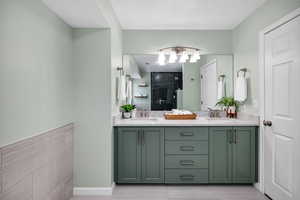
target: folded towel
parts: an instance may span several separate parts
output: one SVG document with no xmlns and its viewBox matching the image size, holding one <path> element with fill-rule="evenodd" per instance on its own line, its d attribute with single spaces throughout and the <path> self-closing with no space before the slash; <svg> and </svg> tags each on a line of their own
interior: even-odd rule
<svg viewBox="0 0 300 200">
<path fill-rule="evenodd" d="M 235 100 L 239 102 L 243 102 L 246 101 L 247 97 L 247 79 L 246 79 L 244 74 L 243 74 L 239 76 L 238 76 L 236 80 L 234 96 L 235 96 Z"/>
<path fill-rule="evenodd" d="M 172 112 L 168 114 L 179 115 L 188 115 L 193 114 L 191 111 L 185 110 L 172 109 Z"/>
<path fill-rule="evenodd" d="M 127 102 L 128 104 L 132 104 L 132 82 L 130 79 L 127 83 L 127 87 L 126 91 L 127 95 Z"/>
<path fill-rule="evenodd" d="M 119 101 L 126 101 L 126 78 L 123 74 L 120 78 L 119 83 Z"/>
<path fill-rule="evenodd" d="M 217 87 L 217 98 L 218 100 L 222 99 L 225 95 L 225 83 L 224 79 L 220 79 L 218 82 Z"/>
</svg>

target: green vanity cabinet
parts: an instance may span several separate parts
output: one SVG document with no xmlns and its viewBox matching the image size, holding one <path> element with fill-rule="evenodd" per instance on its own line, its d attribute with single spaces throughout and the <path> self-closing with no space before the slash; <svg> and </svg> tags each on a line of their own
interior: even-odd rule
<svg viewBox="0 0 300 200">
<path fill-rule="evenodd" d="M 209 183 L 209 176 L 208 178 L 209 167 L 208 163 L 209 145 L 208 127 L 169 127 L 165 129 L 165 183 L 170 184 L 205 184 Z"/>
<path fill-rule="evenodd" d="M 155 127 L 151 128 L 133 128 L 125 127 L 123 128 L 118 128 L 117 141 L 118 139 L 117 146 L 118 157 L 117 162 L 117 183 L 164 183 L 164 129 Z"/>
<path fill-rule="evenodd" d="M 118 182 L 121 183 L 137 183 L 141 182 L 141 139 L 140 141 L 141 136 L 140 129 L 138 128 L 118 128 L 117 141 L 118 139 L 117 146 L 118 157 L 117 170 Z"/>
<path fill-rule="evenodd" d="M 142 127 L 116 127 L 114 140 L 115 150 L 115 168 L 115 183 L 140 183 L 183 184 L 246 184 L 255 183 L 257 178 L 257 127 L 253 126 L 241 126 L 237 127 L 227 126 L 223 127 L 219 126 L 205 127 Z"/>
<path fill-rule="evenodd" d="M 256 173 L 256 127 L 211 127 L 209 133 L 209 183 L 255 183 Z"/>
<path fill-rule="evenodd" d="M 142 160 L 142 182 L 147 183 L 164 183 L 164 129 L 160 128 L 144 128 L 140 131 L 142 131 Z"/>
<path fill-rule="evenodd" d="M 235 127 L 237 128 L 233 128 L 233 137 L 234 135 L 233 142 L 234 142 L 232 146 L 233 147 L 232 156 L 233 154 L 232 161 L 233 162 L 232 169 L 232 179 L 233 183 L 254 183 L 256 179 L 256 131 L 255 127 Z"/>
<path fill-rule="evenodd" d="M 231 143 L 232 127 L 213 127 L 209 129 L 209 182 L 212 183 L 231 183 L 232 171 L 232 147 Z"/>
</svg>

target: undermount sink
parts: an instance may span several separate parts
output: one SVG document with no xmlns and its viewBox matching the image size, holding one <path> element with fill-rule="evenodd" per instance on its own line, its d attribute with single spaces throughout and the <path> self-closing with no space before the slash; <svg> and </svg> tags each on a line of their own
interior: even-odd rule
<svg viewBox="0 0 300 200">
<path fill-rule="evenodd" d="M 156 121 L 159 119 L 157 118 L 132 118 L 128 120 L 139 121 Z"/>
<path fill-rule="evenodd" d="M 237 120 L 235 118 L 231 118 L 221 117 L 217 118 L 219 117 L 215 118 L 208 117 L 205 119 L 210 120 L 215 120 L 224 121 L 228 121 Z"/>
</svg>

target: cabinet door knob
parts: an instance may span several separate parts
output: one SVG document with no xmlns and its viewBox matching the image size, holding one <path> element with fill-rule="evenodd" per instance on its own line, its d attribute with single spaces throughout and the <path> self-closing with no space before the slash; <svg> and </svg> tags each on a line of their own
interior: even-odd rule
<svg viewBox="0 0 300 200">
<path fill-rule="evenodd" d="M 264 120 L 263 123 L 264 126 L 268 126 L 271 127 L 272 125 L 272 121 Z"/>
</svg>

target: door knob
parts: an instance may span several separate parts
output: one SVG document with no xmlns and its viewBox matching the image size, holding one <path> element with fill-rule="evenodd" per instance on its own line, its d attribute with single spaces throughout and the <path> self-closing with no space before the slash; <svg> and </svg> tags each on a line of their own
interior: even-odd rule
<svg viewBox="0 0 300 200">
<path fill-rule="evenodd" d="M 263 123 L 264 126 L 268 126 L 271 127 L 272 125 L 272 121 L 264 120 Z"/>
</svg>

